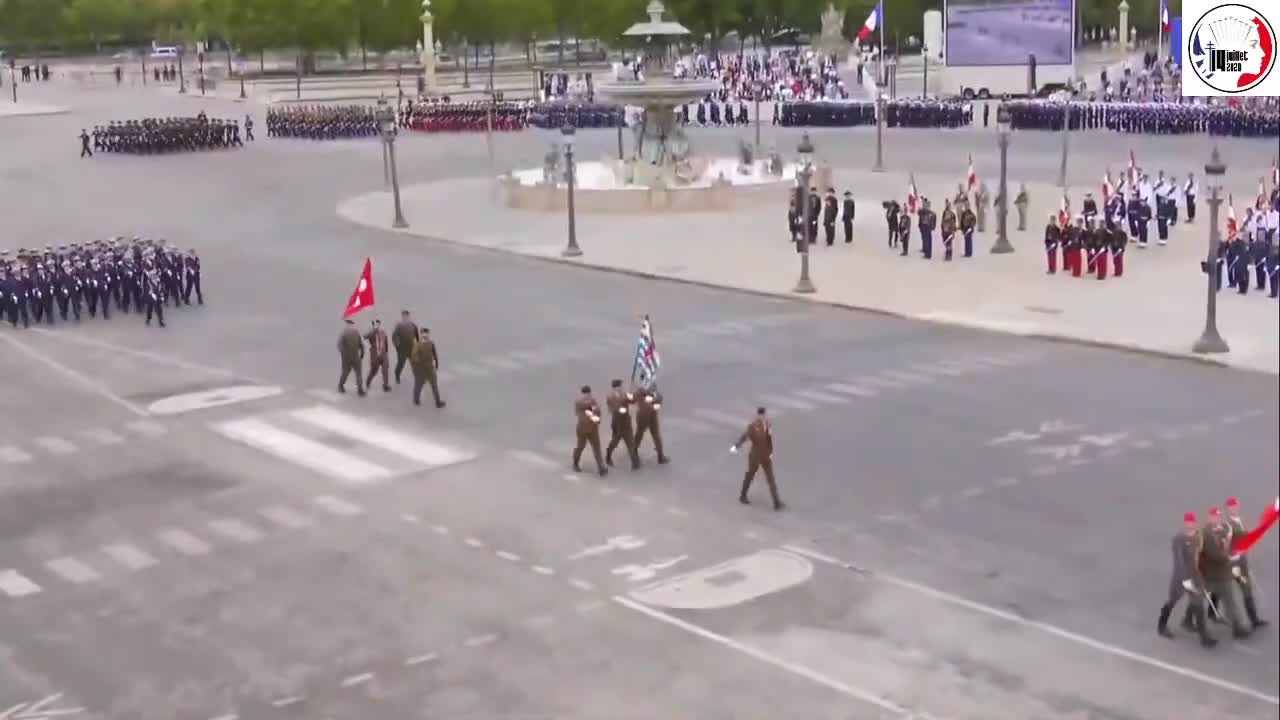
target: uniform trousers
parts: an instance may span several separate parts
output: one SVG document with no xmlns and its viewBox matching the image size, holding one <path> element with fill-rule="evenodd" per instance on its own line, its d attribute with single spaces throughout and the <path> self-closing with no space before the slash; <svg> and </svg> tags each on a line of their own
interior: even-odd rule
<svg viewBox="0 0 1280 720">
<path fill-rule="evenodd" d="M 828 223 L 824 223 L 824 227 L 825 239 L 827 246 L 831 246 L 834 244 L 835 236 L 835 223 L 833 221 Z"/>
<path fill-rule="evenodd" d="M 747 501 L 748 493 L 757 471 L 763 470 L 772 500 L 775 505 L 780 505 L 781 501 L 778 491 L 771 458 L 760 458 L 749 454 L 747 468 L 745 472 L 740 494 L 740 500 Z"/>
<path fill-rule="evenodd" d="M 844 240 L 847 244 L 852 242 L 852 233 L 853 225 L 852 220 L 846 218 L 843 222 Z"/>
<path fill-rule="evenodd" d="M 1118 278 L 1123 276 L 1124 268 L 1124 259 L 1125 249 L 1122 247 L 1113 251 L 1113 273 L 1114 277 Z"/>
<path fill-rule="evenodd" d="M 972 257 L 973 253 L 973 248 L 974 230 L 967 230 L 963 232 L 963 257 L 968 258 Z"/>
<path fill-rule="evenodd" d="M 349 376 L 354 375 L 357 385 L 358 392 L 362 394 L 365 392 L 365 387 L 363 375 L 360 366 L 360 358 L 349 359 L 344 357 L 342 360 L 340 377 L 338 385 L 339 392 L 345 392 L 345 384 Z"/>
<path fill-rule="evenodd" d="M 944 231 L 942 235 L 942 240 L 944 248 L 944 261 L 948 261 L 952 260 L 953 250 L 953 245 L 954 233 L 948 233 Z"/>
<path fill-rule="evenodd" d="M 397 358 L 394 371 L 395 383 L 400 384 L 403 371 L 410 358 L 411 350 L 403 350 L 396 347 L 396 354 Z"/>
<path fill-rule="evenodd" d="M 1095 258 L 1096 279 L 1103 280 L 1107 279 L 1108 267 L 1108 252 L 1105 247 L 1097 250 Z"/>
<path fill-rule="evenodd" d="M 581 456 L 585 448 L 590 445 L 597 468 L 602 472 L 606 469 L 602 456 L 598 426 L 588 431 L 581 430 L 577 431 L 577 443 L 572 455 L 572 465 L 575 470 L 580 470 L 580 464 Z"/>
<path fill-rule="evenodd" d="M 922 254 L 925 259 L 931 259 L 932 255 L 932 242 L 933 238 L 931 229 L 923 228 L 920 229 L 921 237 L 921 250 Z"/>
<path fill-rule="evenodd" d="M 365 385 L 371 387 L 376 375 L 381 371 L 382 383 L 384 390 L 390 390 L 389 377 L 389 359 L 385 353 L 380 355 L 376 354 L 370 354 L 370 363 Z"/>
<path fill-rule="evenodd" d="M 421 396 L 424 386 L 429 386 L 433 397 L 434 403 L 439 407 L 442 403 L 439 392 L 437 375 L 435 373 L 425 374 L 421 374 L 415 373 L 414 378 L 413 401 L 415 405 L 421 405 Z"/>
<path fill-rule="evenodd" d="M 1045 248 L 1047 263 L 1047 274 L 1056 274 L 1058 262 L 1058 243 L 1047 243 Z"/>
<path fill-rule="evenodd" d="M 657 455 L 660 461 L 665 459 L 665 456 L 659 422 L 656 416 L 650 420 L 642 417 L 638 417 L 636 424 L 636 431 L 634 443 L 637 455 L 642 441 L 647 433 L 651 435 L 654 447 Z"/>
<path fill-rule="evenodd" d="M 1196 213 L 1196 196 L 1188 194 L 1184 196 L 1187 220 L 1190 223 L 1195 221 Z"/>
<path fill-rule="evenodd" d="M 638 452 L 631 423 L 627 414 L 613 417 L 611 424 L 611 436 L 605 452 L 605 459 L 607 464 L 612 466 L 612 455 L 619 444 L 623 444 L 634 468 L 640 466 Z"/>
</svg>

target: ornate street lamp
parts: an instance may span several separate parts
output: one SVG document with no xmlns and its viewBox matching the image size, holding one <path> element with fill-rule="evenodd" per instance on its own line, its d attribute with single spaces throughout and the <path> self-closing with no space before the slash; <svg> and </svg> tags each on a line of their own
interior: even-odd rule
<svg viewBox="0 0 1280 720">
<path fill-rule="evenodd" d="M 798 240 L 801 259 L 800 277 L 793 291 L 800 294 L 811 294 L 817 291 L 810 277 L 809 252 L 809 230 L 812 210 L 808 195 L 813 173 L 813 158 L 815 150 L 807 132 L 804 133 L 797 149 L 799 166 L 797 170 L 797 201 L 803 204 L 796 209 L 801 210 L 803 220 L 800 235 Z"/>
<path fill-rule="evenodd" d="M 1205 324 L 1202 334 L 1192 347 L 1192 351 L 1198 354 L 1217 354 L 1229 352 L 1229 347 L 1220 334 L 1216 322 L 1217 273 L 1215 268 L 1221 241 L 1218 222 L 1221 203 L 1222 179 L 1227 169 L 1216 146 L 1209 161 L 1205 166 L 1204 170 L 1209 182 L 1209 196 L 1208 203 L 1210 212 L 1209 239 L 1206 266 L 1207 287 Z"/>
<path fill-rule="evenodd" d="M 578 244 L 576 234 L 576 219 L 574 195 L 575 177 L 576 172 L 573 149 L 576 130 L 571 123 L 566 123 L 561 130 L 565 146 L 567 197 L 568 229 L 568 240 L 566 248 L 562 252 L 562 257 L 580 257 L 583 253 Z"/>
<path fill-rule="evenodd" d="M 409 226 L 403 215 L 402 206 L 395 155 L 395 142 L 397 131 L 395 120 L 395 110 L 391 108 L 384 98 L 380 98 L 375 114 L 379 127 L 389 168 L 394 202 L 394 214 L 393 227 L 397 229 L 405 229 Z"/>
<path fill-rule="evenodd" d="M 1011 121 L 1009 113 L 1005 105 L 1001 103 L 997 110 L 997 122 L 998 142 L 1000 153 L 1000 171 L 997 214 L 997 235 L 995 243 L 989 251 L 993 254 L 1005 254 L 1012 253 L 1016 250 L 1009 241 L 1007 228 L 1008 222 L 1008 153 L 1011 137 Z"/>
</svg>

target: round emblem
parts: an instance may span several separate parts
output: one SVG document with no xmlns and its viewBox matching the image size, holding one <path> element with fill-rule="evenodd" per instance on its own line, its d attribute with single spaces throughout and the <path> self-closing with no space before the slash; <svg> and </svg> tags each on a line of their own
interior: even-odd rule
<svg viewBox="0 0 1280 720">
<path fill-rule="evenodd" d="M 1187 38 L 1187 56 L 1197 77 L 1208 86 L 1222 93 L 1235 94 L 1245 93 L 1257 87 L 1267 78 L 1276 65 L 1277 39 L 1271 23 L 1261 14 L 1245 4 L 1226 3 L 1212 8 L 1197 21 Z"/>
</svg>

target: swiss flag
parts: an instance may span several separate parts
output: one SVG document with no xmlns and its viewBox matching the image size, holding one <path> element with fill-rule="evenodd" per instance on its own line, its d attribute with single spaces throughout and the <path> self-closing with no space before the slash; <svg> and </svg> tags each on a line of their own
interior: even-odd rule
<svg viewBox="0 0 1280 720">
<path fill-rule="evenodd" d="M 1277 521 L 1280 516 L 1280 498 L 1278 498 L 1260 516 L 1257 526 L 1251 531 L 1233 539 L 1232 548 L 1233 553 L 1245 553 L 1262 538 Z"/>
<path fill-rule="evenodd" d="M 343 314 L 344 319 L 356 314 L 367 308 L 374 306 L 375 302 L 374 288 L 372 274 L 372 264 L 370 258 L 366 258 L 363 268 L 360 274 L 358 282 L 350 297 Z"/>
</svg>

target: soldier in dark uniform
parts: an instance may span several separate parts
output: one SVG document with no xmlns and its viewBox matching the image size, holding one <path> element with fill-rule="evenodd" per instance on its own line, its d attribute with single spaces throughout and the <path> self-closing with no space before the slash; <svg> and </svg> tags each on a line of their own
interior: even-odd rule
<svg viewBox="0 0 1280 720">
<path fill-rule="evenodd" d="M 853 238 L 852 234 L 856 208 L 855 203 L 851 191 L 846 190 L 843 195 L 841 211 L 841 219 L 843 224 L 844 240 L 846 244 L 850 244 Z"/>
<path fill-rule="evenodd" d="M 1267 260 L 1270 254 L 1268 238 L 1270 232 L 1267 226 L 1267 210 L 1260 210 L 1255 215 L 1254 221 L 1253 238 L 1249 245 L 1249 253 L 1250 261 L 1253 266 L 1256 280 L 1255 290 L 1263 292 L 1267 291 Z"/>
<path fill-rule="evenodd" d="M 1139 233 L 1139 222 L 1142 216 L 1142 209 L 1145 204 L 1141 199 L 1136 188 L 1133 188 L 1128 202 L 1127 213 L 1127 217 L 1129 225 L 1129 232 L 1131 236 L 1138 239 L 1140 247 L 1145 247 L 1146 243 L 1146 238 L 1145 233 Z"/>
<path fill-rule="evenodd" d="M 1149 232 L 1149 226 L 1152 216 L 1152 210 L 1150 205 L 1139 198 L 1137 200 L 1137 229 L 1138 243 L 1140 248 L 1144 248 L 1148 246 Z"/>
<path fill-rule="evenodd" d="M 1021 185 L 1018 193 L 1015 198 L 1014 202 L 1018 215 L 1018 231 L 1026 231 L 1027 216 L 1026 215 L 1029 204 L 1029 194 L 1024 184 Z"/>
<path fill-rule="evenodd" d="M 341 372 L 338 384 L 338 392 L 345 393 L 345 383 L 350 375 L 354 374 L 357 384 L 358 395 L 362 397 L 366 395 L 362 370 L 361 366 L 364 354 L 363 339 L 355 328 L 353 320 L 347 319 L 344 327 L 337 342 L 337 349 L 339 353 L 341 362 Z"/>
<path fill-rule="evenodd" d="M 1084 227 L 1080 230 L 1081 242 L 1085 257 L 1085 266 L 1084 273 L 1088 275 L 1093 275 L 1096 271 L 1098 249 L 1100 243 L 1093 223 L 1085 218 Z"/>
<path fill-rule="evenodd" d="M 1177 603 L 1183 598 L 1187 600 L 1186 615 L 1183 624 L 1184 628 L 1198 633 L 1201 645 L 1207 648 L 1213 647 L 1218 643 L 1208 632 L 1205 605 L 1207 587 L 1200 568 L 1201 556 L 1205 539 L 1197 523 L 1195 514 L 1189 512 L 1184 515 L 1184 527 L 1171 541 L 1173 563 L 1166 601 L 1160 610 L 1157 626 L 1158 635 L 1168 638 L 1174 637 L 1168 628 L 1168 622 Z"/>
<path fill-rule="evenodd" d="M 1267 626 L 1269 622 L 1259 617 L 1256 600 L 1253 590 L 1253 577 L 1250 571 L 1247 554 L 1232 555 L 1231 566 L 1232 577 L 1241 595 L 1247 618 L 1255 630 Z M 1239 500 L 1230 496 L 1225 503 L 1227 513 L 1226 524 L 1229 531 L 1229 540 L 1246 535 L 1251 531 L 1245 524 L 1240 515 Z"/>
<path fill-rule="evenodd" d="M 599 407 L 591 393 L 590 386 L 583 385 L 580 390 L 580 395 L 574 402 L 573 408 L 575 417 L 576 446 L 572 454 L 572 467 L 575 472 L 581 472 L 580 463 L 582 453 L 588 444 L 591 447 L 600 477 L 607 475 L 608 471 L 601 454 L 599 427 L 601 416 Z"/>
<path fill-rule="evenodd" d="M 396 383 L 400 385 L 403 369 L 409 361 L 415 345 L 419 336 L 419 329 L 411 320 L 409 311 L 405 310 L 401 312 L 401 318 L 393 330 L 392 337 L 392 343 L 395 349 L 397 357 L 394 373 Z"/>
<path fill-rule="evenodd" d="M 823 201 L 822 220 L 825 235 L 826 245 L 829 247 L 834 244 L 836 223 L 839 209 L 837 199 L 835 193 L 834 188 L 829 188 Z"/>
<path fill-rule="evenodd" d="M 822 203 L 816 187 L 810 189 L 808 200 L 809 206 L 807 210 L 808 234 L 808 242 L 810 246 L 816 245 L 818 240 L 818 226 L 822 210 Z"/>
<path fill-rule="evenodd" d="M 1095 243 L 1095 263 L 1096 279 L 1103 280 L 1107 279 L 1109 260 L 1109 254 L 1111 243 L 1110 233 L 1105 226 L 1099 226 L 1095 224 L 1090 230 Z"/>
<path fill-rule="evenodd" d="M 921 237 L 921 248 L 922 256 L 927 260 L 932 258 L 932 248 L 933 234 L 937 226 L 937 217 L 931 208 L 928 198 L 921 198 L 921 209 L 918 216 L 918 227 Z"/>
<path fill-rule="evenodd" d="M 1230 532 L 1217 507 L 1211 507 L 1207 524 L 1201 530 L 1203 541 L 1200 561 L 1208 597 L 1213 601 L 1213 612 L 1227 621 L 1235 638 L 1240 639 L 1247 637 L 1251 632 L 1240 620 L 1233 593 L 1234 579 L 1231 571 Z M 1192 618 L 1193 622 L 1199 618 Z"/>
<path fill-rule="evenodd" d="M 778 493 L 772 460 L 773 456 L 773 442 L 770 424 L 764 407 L 758 407 L 756 413 L 756 417 L 749 424 L 729 450 L 733 453 L 737 453 L 740 447 L 749 441 L 751 445 L 748 456 L 747 466 L 740 492 L 739 501 L 743 504 L 750 504 L 748 492 L 757 471 L 763 469 L 775 510 L 782 510 L 785 506 Z"/>
<path fill-rule="evenodd" d="M 191 296 L 194 291 L 199 305 L 204 305 L 201 282 L 201 262 L 195 249 L 191 247 L 186 257 L 182 260 L 184 281 L 182 298 L 185 304 L 190 305 Z"/>
<path fill-rule="evenodd" d="M 1115 224 L 1110 227 L 1108 236 L 1114 272 L 1113 273 L 1114 277 L 1119 278 L 1123 276 L 1124 270 L 1124 258 L 1128 243 L 1128 239 L 1120 224 Z"/>
<path fill-rule="evenodd" d="M 165 301 L 163 285 L 158 270 L 153 267 L 142 272 L 141 292 L 146 305 L 146 315 L 145 322 L 149 326 L 154 316 L 157 320 L 160 327 L 165 327 L 164 316 L 164 305 Z"/>
<path fill-rule="evenodd" d="M 81 143 L 81 151 L 80 156 L 81 158 L 93 156 L 93 152 L 90 146 L 90 136 L 86 130 L 83 128 L 79 136 Z"/>
<path fill-rule="evenodd" d="M 882 205 L 885 211 L 885 217 L 887 228 L 888 243 L 890 248 L 894 248 L 898 247 L 899 231 L 898 217 L 902 207 L 894 200 L 884 201 Z"/>
<path fill-rule="evenodd" d="M 637 390 L 632 392 L 636 405 L 636 423 L 635 446 L 637 454 L 646 433 L 651 435 L 659 464 L 666 464 L 671 460 L 665 453 L 660 429 L 659 416 L 663 400 L 661 393 L 655 388 Z"/>
<path fill-rule="evenodd" d="M 382 386 L 385 393 L 391 390 L 389 379 L 389 340 L 386 332 L 382 329 L 380 319 L 374 319 L 370 329 L 363 337 L 368 344 L 369 370 L 365 383 L 367 387 L 372 387 L 372 382 L 380 370 L 382 377 Z"/>
<path fill-rule="evenodd" d="M 950 200 L 945 200 L 944 209 L 941 221 L 941 236 L 944 248 L 944 261 L 951 261 L 953 256 L 953 241 L 957 226 L 957 219 Z"/>
<path fill-rule="evenodd" d="M 441 398 L 438 385 L 439 356 L 437 347 L 430 336 L 428 328 L 422 328 L 415 340 L 411 354 L 411 367 L 414 378 L 413 405 L 421 405 L 421 395 L 424 385 L 429 386 L 433 396 L 435 407 L 440 410 L 447 406 Z M 404 312 L 401 317 L 408 316 Z"/>
<path fill-rule="evenodd" d="M 960 213 L 959 222 L 963 240 L 963 257 L 967 258 L 971 258 L 973 254 L 973 239 L 976 226 L 976 215 L 966 202 Z"/>
<path fill-rule="evenodd" d="M 605 452 L 605 460 L 608 467 L 613 467 L 612 454 L 620 443 L 624 445 L 631 462 L 633 470 L 639 469 L 640 464 L 630 412 L 630 408 L 636 401 L 635 396 L 623 389 L 623 380 L 614 378 L 611 382 L 611 391 L 606 400 L 606 405 L 609 411 L 611 436 Z"/>
<path fill-rule="evenodd" d="M 1057 216 L 1053 213 L 1049 213 L 1047 224 L 1044 231 L 1044 244 L 1047 262 L 1047 274 L 1056 274 L 1058 263 L 1058 250 L 1063 238 L 1063 230 L 1060 226 Z"/>
<path fill-rule="evenodd" d="M 900 212 L 897 218 L 897 226 L 896 241 L 901 247 L 900 252 L 900 256 L 907 256 L 909 252 L 909 245 L 911 226 L 911 218 L 909 213 L 904 210 Z"/>
<path fill-rule="evenodd" d="M 1229 284 L 1237 289 L 1239 294 L 1244 295 L 1249 292 L 1250 279 L 1248 270 L 1249 254 L 1249 247 L 1242 233 L 1238 233 L 1230 243 L 1227 255 L 1227 272 Z"/>
<path fill-rule="evenodd" d="M 1188 173 L 1187 180 L 1183 187 L 1183 193 L 1186 211 L 1186 218 L 1188 223 L 1194 223 L 1197 209 L 1196 203 L 1198 192 L 1198 188 L 1193 173 Z"/>
</svg>

